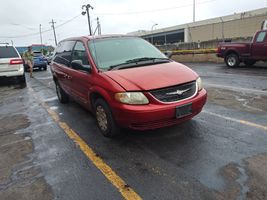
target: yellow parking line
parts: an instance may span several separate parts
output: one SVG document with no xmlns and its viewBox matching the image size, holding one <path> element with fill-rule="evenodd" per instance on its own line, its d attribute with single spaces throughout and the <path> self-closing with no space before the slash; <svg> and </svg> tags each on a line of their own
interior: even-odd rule
<svg viewBox="0 0 267 200">
<path fill-rule="evenodd" d="M 113 171 L 111 167 L 107 164 L 89 147 L 87 143 L 83 141 L 75 131 L 69 127 L 67 123 L 63 122 L 55 111 L 54 111 L 44 102 L 35 94 L 34 90 L 30 87 L 28 87 L 30 91 L 37 101 L 42 105 L 57 124 L 62 128 L 69 138 L 75 142 L 79 147 L 81 150 L 103 174 L 118 190 L 124 198 L 124 199 L 129 200 L 140 200 L 142 199 L 132 188 L 128 186 L 122 178 Z"/>
<path fill-rule="evenodd" d="M 207 113 L 207 114 L 222 118 L 227 120 L 243 124 L 245 124 L 245 125 L 254 127 L 265 130 L 266 132 L 267 130 L 267 126 L 262 125 L 251 122 L 245 120 L 241 120 L 229 117 L 228 117 L 218 114 L 203 110 L 202 112 Z"/>
</svg>

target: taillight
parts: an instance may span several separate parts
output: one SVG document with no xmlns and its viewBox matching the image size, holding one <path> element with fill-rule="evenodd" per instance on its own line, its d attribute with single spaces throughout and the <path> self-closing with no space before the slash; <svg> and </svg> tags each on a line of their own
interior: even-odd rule
<svg viewBox="0 0 267 200">
<path fill-rule="evenodd" d="M 11 59 L 9 63 L 11 65 L 23 64 L 23 60 L 21 59 Z"/>
</svg>

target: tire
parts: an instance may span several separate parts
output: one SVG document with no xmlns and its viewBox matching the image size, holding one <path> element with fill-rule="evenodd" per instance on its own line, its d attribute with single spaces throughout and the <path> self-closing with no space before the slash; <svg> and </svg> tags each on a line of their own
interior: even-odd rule
<svg viewBox="0 0 267 200">
<path fill-rule="evenodd" d="M 252 66 L 257 62 L 254 60 L 245 60 L 244 63 L 246 66 Z"/>
<path fill-rule="evenodd" d="M 94 105 L 95 109 L 95 114 L 98 128 L 105 137 L 114 137 L 120 134 L 120 129 L 118 125 L 116 123 L 114 119 L 110 108 L 106 102 L 102 99 L 100 98 L 96 100 Z"/>
<path fill-rule="evenodd" d="M 225 62 L 228 67 L 238 67 L 240 63 L 240 61 L 237 54 L 233 53 L 232 53 L 228 55 L 227 55 L 225 59 Z"/>
<path fill-rule="evenodd" d="M 26 64 L 24 64 L 24 70 L 25 72 L 29 72 L 29 66 Z"/>
<path fill-rule="evenodd" d="M 57 81 L 55 83 L 56 87 L 56 91 L 58 98 L 58 100 L 61 102 L 59 103 L 65 104 L 69 102 L 69 97 L 66 93 L 61 87 Z"/>
<path fill-rule="evenodd" d="M 20 86 L 20 88 L 25 88 L 27 86 L 25 76 L 25 74 L 23 74 L 23 75 L 18 77 L 18 81 Z"/>
</svg>

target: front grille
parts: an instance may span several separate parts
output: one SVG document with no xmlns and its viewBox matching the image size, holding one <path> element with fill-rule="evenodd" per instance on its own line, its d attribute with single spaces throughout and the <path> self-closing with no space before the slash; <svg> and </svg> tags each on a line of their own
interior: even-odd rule
<svg viewBox="0 0 267 200">
<path fill-rule="evenodd" d="M 192 82 L 180 85 L 170 87 L 151 91 L 150 92 L 156 99 L 162 102 L 166 102 L 167 103 L 180 101 L 191 97 L 195 94 L 197 89 L 195 81 Z"/>
</svg>

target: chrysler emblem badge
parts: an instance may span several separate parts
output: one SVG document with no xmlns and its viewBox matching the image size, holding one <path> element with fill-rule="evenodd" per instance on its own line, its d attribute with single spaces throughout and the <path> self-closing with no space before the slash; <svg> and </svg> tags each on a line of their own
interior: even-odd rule
<svg viewBox="0 0 267 200">
<path fill-rule="evenodd" d="M 177 90 L 174 92 L 166 93 L 166 95 L 181 95 L 186 92 L 190 90 L 190 87 L 189 89 L 181 90 Z"/>
</svg>

